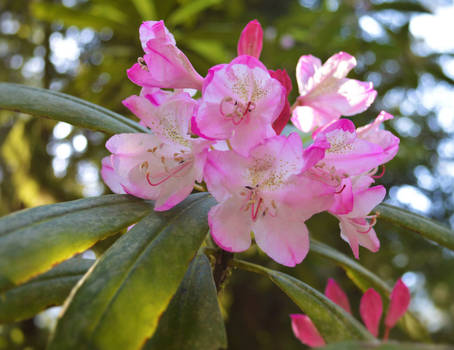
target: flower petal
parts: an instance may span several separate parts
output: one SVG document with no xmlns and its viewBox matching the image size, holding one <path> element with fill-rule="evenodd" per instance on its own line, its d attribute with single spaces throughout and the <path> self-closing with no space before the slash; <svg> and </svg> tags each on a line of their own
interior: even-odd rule
<svg viewBox="0 0 454 350">
<path fill-rule="evenodd" d="M 363 295 L 360 302 L 360 314 L 363 321 L 367 328 L 373 336 L 378 337 L 379 325 L 383 310 L 383 306 L 381 296 L 374 289 L 370 288 Z"/>
<path fill-rule="evenodd" d="M 260 24 L 257 20 L 254 20 L 249 22 L 243 30 L 239 38 L 237 52 L 238 50 L 238 56 L 245 55 L 249 55 L 254 57 L 258 59 L 261 53 L 263 42 L 263 32 L 262 28 Z"/>
<path fill-rule="evenodd" d="M 111 156 L 107 156 L 102 159 L 102 165 L 101 174 L 102 178 L 106 185 L 110 188 L 112 192 L 120 194 L 124 194 L 125 193 L 124 189 L 121 184 L 123 179 L 114 171 L 111 159 Z"/>
<path fill-rule="evenodd" d="M 311 347 L 321 347 L 325 345 L 325 342 L 315 326 L 311 320 L 307 315 L 299 314 L 290 314 L 291 319 L 292 329 L 294 334 L 302 343 Z"/>
<path fill-rule="evenodd" d="M 251 236 L 250 232 L 252 223 L 249 211 L 243 210 L 244 198 L 233 196 L 212 208 L 211 208 L 208 214 L 208 220 L 210 231 L 214 241 L 223 249 L 232 252 L 239 252 L 249 249 L 251 242 Z"/>
<path fill-rule="evenodd" d="M 385 321 L 385 326 L 389 329 L 395 326 L 398 320 L 404 315 L 407 310 L 410 303 L 411 296 L 408 287 L 399 279 L 396 283 L 391 293 L 390 298 L 390 302 Z"/>
<path fill-rule="evenodd" d="M 324 293 L 326 297 L 336 304 L 341 307 L 346 311 L 351 314 L 351 310 L 348 298 L 344 291 L 342 289 L 337 283 L 334 279 L 330 278 L 329 277 L 328 282 Z"/>
<path fill-rule="evenodd" d="M 252 227 L 257 245 L 269 256 L 277 262 L 283 265 L 293 267 L 304 259 L 309 250 L 309 234 L 306 225 L 301 221 L 297 221 L 289 220 L 289 215 L 284 212 L 292 210 L 279 205 L 277 215 L 273 217 L 271 214 L 259 217 Z"/>
</svg>

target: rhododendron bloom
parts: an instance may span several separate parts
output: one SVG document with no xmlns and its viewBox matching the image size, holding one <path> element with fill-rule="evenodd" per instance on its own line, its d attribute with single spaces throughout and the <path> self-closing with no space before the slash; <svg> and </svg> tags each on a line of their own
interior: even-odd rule
<svg viewBox="0 0 454 350">
<path fill-rule="evenodd" d="M 191 88 L 200 90 L 202 87 L 203 79 L 195 70 L 188 59 L 175 45 L 175 40 L 165 26 L 163 21 L 153 22 L 143 22 L 140 28 L 140 39 L 145 52 L 144 58 L 140 58 L 138 63 L 134 64 L 127 72 L 129 79 L 138 85 L 145 87 L 172 88 Z"/>
<path fill-rule="evenodd" d="M 216 66 L 210 69 L 203 85 L 202 96 L 199 108 L 194 120 L 194 130 L 202 137 L 219 140 L 229 140 L 233 150 L 247 157 L 249 150 L 264 140 L 275 135 L 272 124 L 278 117 L 283 109 L 286 90 L 279 81 L 271 77 L 265 66 L 252 56 L 239 56 L 230 63 Z"/>
<path fill-rule="evenodd" d="M 345 78 L 350 70 L 356 66 L 356 61 L 354 57 L 344 52 L 340 52 L 332 56 L 322 65 L 319 59 L 311 55 L 301 56 L 298 62 L 296 70 L 297 80 L 300 95 L 297 100 L 296 106 L 293 112 L 292 121 L 296 127 L 305 132 L 310 131 L 318 127 L 337 119 L 341 116 L 351 116 L 364 111 L 370 106 L 376 97 L 376 93 L 371 82 L 362 82 L 357 80 Z"/>
<path fill-rule="evenodd" d="M 128 193 L 141 198 L 156 200 L 155 210 L 160 211 L 169 209 L 180 202 L 190 194 L 194 186 L 195 181 L 202 181 L 204 166 L 210 142 L 202 139 L 192 139 L 190 133 L 190 119 L 197 103 L 185 93 L 180 93 L 167 98 L 163 104 L 156 106 L 144 96 L 132 96 L 124 101 L 125 105 L 138 115 L 145 125 L 153 127 L 154 134 L 119 134 L 110 138 L 106 144 L 107 149 L 113 154 L 110 159 L 103 162 L 104 167 L 102 173 L 104 181 L 115 193 Z"/>
<path fill-rule="evenodd" d="M 263 42 L 263 32 L 262 28 L 260 24 L 257 20 L 252 20 L 254 21 L 249 22 L 243 30 L 240 36 L 238 43 L 237 52 L 238 50 L 238 56 L 245 55 L 253 56 L 258 59 L 261 53 Z"/>
<path fill-rule="evenodd" d="M 254 232 L 256 242 L 261 249 L 277 262 L 287 266 L 294 266 L 302 261 L 308 252 L 309 246 L 308 230 L 303 222 L 315 213 L 326 209 L 331 205 L 334 189 L 321 182 L 305 176 L 305 173 L 300 174 L 304 166 L 302 142 L 297 133 L 287 136 L 276 136 L 265 141 L 251 150 L 249 157 L 245 157 L 233 152 L 213 151 L 209 154 L 205 171 L 205 180 L 209 190 L 219 203 L 209 211 L 208 220 L 212 236 L 216 243 L 224 249 L 233 252 L 245 251 L 251 244 L 250 231 Z"/>
</svg>

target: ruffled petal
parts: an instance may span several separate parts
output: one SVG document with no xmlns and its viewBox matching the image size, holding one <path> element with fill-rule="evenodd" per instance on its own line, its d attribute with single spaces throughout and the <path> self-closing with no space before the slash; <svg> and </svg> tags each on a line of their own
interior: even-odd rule
<svg viewBox="0 0 454 350">
<path fill-rule="evenodd" d="M 282 206 L 278 206 L 277 215 L 266 214 L 265 216 L 260 216 L 253 224 L 252 229 L 255 235 L 255 239 L 258 246 L 269 256 L 277 262 L 283 265 L 293 267 L 300 263 L 305 257 L 309 250 L 309 234 L 306 225 L 301 221 L 297 221 L 289 220 L 289 215 L 285 212 L 291 210 Z"/>
<path fill-rule="evenodd" d="M 250 216 L 250 212 L 243 209 L 245 203 L 244 198 L 233 196 L 210 209 L 208 216 L 208 220 L 210 231 L 214 241 L 223 249 L 232 252 L 239 252 L 247 250 L 250 246 L 251 242 L 251 233 L 250 235 L 252 221 Z"/>
</svg>

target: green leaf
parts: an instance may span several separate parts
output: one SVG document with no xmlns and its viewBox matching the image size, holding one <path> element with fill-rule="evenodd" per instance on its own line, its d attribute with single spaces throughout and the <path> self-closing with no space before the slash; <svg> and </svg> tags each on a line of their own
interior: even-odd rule
<svg viewBox="0 0 454 350">
<path fill-rule="evenodd" d="M 310 252 L 317 254 L 333 262 L 345 270 L 347 275 L 363 292 L 370 288 L 374 289 L 381 294 L 384 299 L 385 309 L 386 309 L 392 288 L 385 282 L 376 275 L 352 259 L 332 248 L 322 243 L 312 240 L 311 241 L 311 248 Z M 410 312 L 407 312 L 398 324 L 412 339 L 420 341 L 430 341 L 430 337 L 428 332 L 424 325 Z"/>
<path fill-rule="evenodd" d="M 153 336 L 144 346 L 143 350 L 184 350 L 216 350 L 227 347 L 227 341 L 224 323 L 219 307 L 216 290 L 209 261 L 205 255 L 198 255 L 191 264 L 177 292 L 172 299 L 166 311 L 159 322 L 158 328 Z"/>
<path fill-rule="evenodd" d="M 37 116 L 63 121 L 78 126 L 104 132 L 109 134 L 122 133 L 148 132 L 148 130 L 134 121 L 109 110 L 81 99 L 65 94 L 50 90 L 9 83 L 0 83 L 0 109 L 4 109 L 31 114 Z"/>
<path fill-rule="evenodd" d="M 109 16 L 111 9 L 107 5 L 103 14 L 90 13 L 87 9 L 83 10 L 74 8 L 69 8 L 62 5 L 42 2 L 32 2 L 30 5 L 30 10 L 37 19 L 49 22 L 53 22 L 57 20 L 63 22 L 68 27 L 73 25 L 82 28 L 89 27 L 97 30 L 101 30 L 107 27 L 109 27 L 118 32 L 122 33 L 126 31 L 132 31 L 125 26 L 124 25 L 127 18 L 116 18 L 113 16 Z"/>
<path fill-rule="evenodd" d="M 22 285 L 9 290 L 0 297 L 0 323 L 14 322 L 30 318 L 48 307 L 53 306 L 61 305 L 67 297 L 72 289 L 93 263 L 93 260 L 75 258 L 64 262 L 47 272 L 33 279 Z"/>
<path fill-rule="evenodd" d="M 418 233 L 426 238 L 452 250 L 454 250 L 454 231 L 432 220 L 425 217 L 397 207 L 386 204 L 381 204 L 376 209 L 379 213 L 379 219 L 393 224 L 399 227 Z"/>
<path fill-rule="evenodd" d="M 342 342 L 328 345 L 319 349 L 324 350 L 454 350 L 454 347 L 443 345 L 426 344 L 408 343 L 390 342 L 378 344 L 374 344 L 359 342 Z"/>
<path fill-rule="evenodd" d="M 57 263 L 67 259 L 77 253 L 85 250 L 97 242 L 137 221 L 152 211 L 153 207 L 151 203 L 126 195 L 107 195 L 103 196 L 37 207 L 17 212 L 0 219 L 0 291 L 4 291 L 24 282 L 30 278 L 48 270 Z"/>
<path fill-rule="evenodd" d="M 133 3 L 141 17 L 144 21 L 151 20 L 152 20 L 156 18 L 156 10 L 154 4 L 154 0 L 132 0 Z"/>
<path fill-rule="evenodd" d="M 194 40 L 185 40 L 185 45 L 202 56 L 214 63 L 230 61 L 231 57 L 228 51 L 225 47 L 223 43 L 217 40 L 201 39 Z"/>
<path fill-rule="evenodd" d="M 164 312 L 182 280 L 189 264 L 199 248 L 208 231 L 207 212 L 214 203 L 214 199 L 209 195 L 205 193 L 193 195 L 171 210 L 164 212 L 155 212 L 143 219 L 111 246 L 73 292 L 65 307 L 65 311 L 58 323 L 48 350 L 95 349 L 117 350 L 139 349 L 155 330 L 159 319 Z"/>
<path fill-rule="evenodd" d="M 195 0 L 191 1 L 188 1 L 183 5 L 173 12 L 171 16 L 168 18 L 167 22 L 172 25 L 176 25 L 181 24 L 197 15 L 200 12 L 211 6 L 219 4 L 223 1 L 221 0 Z"/>
<path fill-rule="evenodd" d="M 284 273 L 246 262 L 235 260 L 233 265 L 250 271 L 260 273 L 268 277 L 286 294 L 294 301 L 303 312 L 309 316 L 316 326 L 320 333 L 327 342 L 333 342 L 347 340 L 363 340 L 374 341 L 375 339 L 359 322 L 341 308 L 332 302 L 319 292 L 308 285 L 297 279 Z"/>
</svg>

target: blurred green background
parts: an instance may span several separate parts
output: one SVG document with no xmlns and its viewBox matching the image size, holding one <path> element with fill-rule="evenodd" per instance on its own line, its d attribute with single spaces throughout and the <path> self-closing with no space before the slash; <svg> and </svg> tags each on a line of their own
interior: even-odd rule
<svg viewBox="0 0 454 350">
<path fill-rule="evenodd" d="M 366 113 L 353 117 L 356 125 L 364 125 L 384 109 L 397 117 L 386 126 L 401 138 L 401 147 L 397 156 L 387 167 L 385 176 L 378 181 L 388 187 L 388 202 L 422 213 L 454 226 L 454 40 L 454 1 L 312 0 L 46 0 L 39 1 L 0 0 L 0 80 L 63 91 L 127 115 L 121 101 L 128 96 L 139 92 L 139 88 L 127 80 L 126 71 L 142 53 L 138 37 L 138 27 L 142 21 L 163 19 L 199 73 L 205 75 L 210 66 L 230 61 L 236 54 L 236 43 L 242 28 L 256 17 L 264 27 L 264 46 L 261 59 L 270 69 L 286 68 L 293 80 L 291 103 L 298 94 L 294 74 L 297 60 L 303 54 L 312 54 L 324 60 L 340 50 L 355 55 L 359 63 L 350 77 L 373 81 L 378 93 L 377 101 Z M 0 110 L 0 216 L 28 207 L 109 193 L 99 178 L 100 159 L 108 153 L 104 147 L 106 135 L 79 129 L 66 124 Z M 376 254 L 361 249 L 361 263 L 392 284 L 402 275 L 413 293 L 412 308 L 427 326 L 434 341 L 454 344 L 454 254 L 409 233 L 399 231 L 380 222 L 376 227 L 383 248 Z M 221 296 L 229 340 L 229 349 L 304 349 L 292 334 L 288 314 L 298 312 L 297 307 L 266 279 L 235 270 Z M 312 254 L 295 269 L 283 269 L 255 249 L 250 249 L 244 257 L 292 274 L 322 291 L 328 277 L 334 277 L 348 293 L 356 311 L 361 294 L 338 267 Z M 13 325 L 0 325 L 0 349 L 43 349 L 48 332 L 59 310 L 54 309 L 33 319 Z M 318 215 L 309 222 L 312 235 L 351 256 L 349 249 L 339 237 L 337 222 L 326 215 Z M 406 339 L 398 330 L 393 330 L 391 338 Z"/>
</svg>

